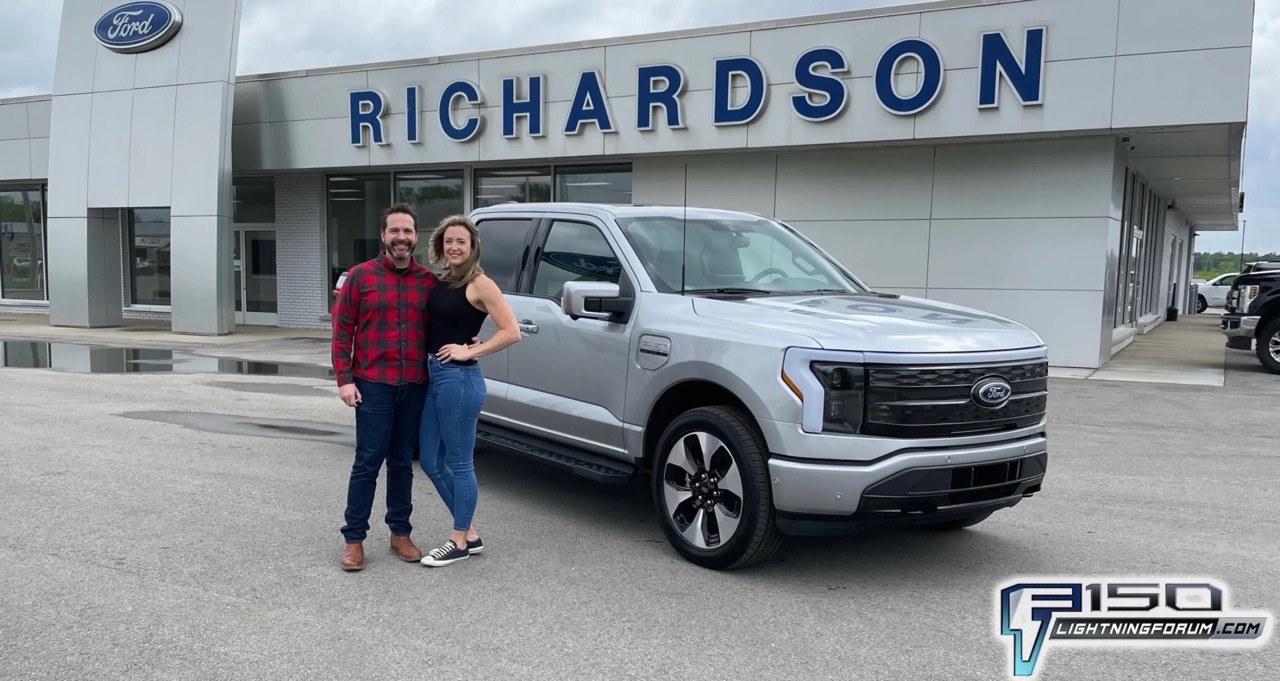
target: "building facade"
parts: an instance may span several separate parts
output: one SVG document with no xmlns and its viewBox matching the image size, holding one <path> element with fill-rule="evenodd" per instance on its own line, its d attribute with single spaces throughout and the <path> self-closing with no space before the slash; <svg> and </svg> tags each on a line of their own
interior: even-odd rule
<svg viewBox="0 0 1280 681">
<path fill-rule="evenodd" d="M 1169 307 L 1192 313 L 1188 285 L 1196 233 L 1237 229 L 1253 28 L 1252 0 L 956 0 L 584 43 L 277 74 L 235 76 L 240 0 L 169 2 L 180 25 L 145 45 L 113 45 L 107 32 L 121 21 L 96 0 L 66 0 L 53 95 L 0 101 L 0 310 L 44 313 L 58 326 L 110 326 L 134 318 L 170 320 L 177 333 L 230 333 L 237 323 L 326 328 L 333 284 L 343 270 L 377 254 L 379 213 L 394 200 L 417 205 L 424 230 L 446 215 L 507 201 L 600 201 L 741 209 L 777 217 L 811 237 L 876 289 L 981 308 L 1028 324 L 1047 341 L 1053 366 L 1094 368 L 1165 319 Z"/>
</svg>

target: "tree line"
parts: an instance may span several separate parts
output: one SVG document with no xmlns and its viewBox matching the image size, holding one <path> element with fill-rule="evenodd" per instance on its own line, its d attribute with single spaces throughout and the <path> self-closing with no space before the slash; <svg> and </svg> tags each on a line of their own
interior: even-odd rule
<svg viewBox="0 0 1280 681">
<path fill-rule="evenodd" d="M 1199 252 L 1194 255 L 1193 267 L 1194 277 L 1207 280 L 1225 273 L 1238 272 L 1242 264 L 1257 261 L 1280 261 L 1280 253 L 1259 253 L 1251 252 L 1243 254 L 1243 260 L 1239 252 L 1219 252 L 1205 253 Z"/>
</svg>

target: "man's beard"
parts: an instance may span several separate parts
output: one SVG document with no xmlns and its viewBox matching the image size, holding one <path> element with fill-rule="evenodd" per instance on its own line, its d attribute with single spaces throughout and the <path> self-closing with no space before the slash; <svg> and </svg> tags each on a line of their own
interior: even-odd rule
<svg viewBox="0 0 1280 681">
<path fill-rule="evenodd" d="M 409 258 L 413 256 L 415 250 L 416 244 L 412 242 L 408 242 L 401 244 L 393 241 L 389 244 L 384 244 L 386 251 L 393 259 L 400 258 Z M 403 245 L 405 249 L 402 256 L 399 247 Z"/>
</svg>

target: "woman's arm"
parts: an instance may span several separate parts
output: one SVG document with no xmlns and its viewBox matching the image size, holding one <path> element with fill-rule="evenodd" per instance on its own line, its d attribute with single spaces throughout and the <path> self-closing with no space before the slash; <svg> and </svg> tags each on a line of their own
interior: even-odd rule
<svg viewBox="0 0 1280 681">
<path fill-rule="evenodd" d="M 461 361 L 482 357 L 499 351 L 521 340 L 521 333 L 518 328 L 514 313 L 496 283 L 484 274 L 474 280 L 472 284 L 481 305 L 493 319 L 498 328 L 497 333 L 487 341 L 462 348 L 454 346 L 445 346 L 441 351 L 449 351 L 448 356 Z"/>
</svg>

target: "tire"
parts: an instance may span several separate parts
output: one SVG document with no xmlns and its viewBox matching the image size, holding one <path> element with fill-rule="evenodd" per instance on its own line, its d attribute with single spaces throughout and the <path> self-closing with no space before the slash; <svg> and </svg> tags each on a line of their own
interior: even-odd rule
<svg viewBox="0 0 1280 681">
<path fill-rule="evenodd" d="M 935 524 L 927 525 L 927 529 L 938 531 L 954 531 L 970 527 L 976 525 L 990 517 L 995 512 L 989 511 L 986 512 L 964 517 Z"/>
<path fill-rule="evenodd" d="M 1206 311 L 1208 307 L 1207 301 L 1202 295 L 1198 295 L 1197 306 L 1197 313 L 1202 313 Z"/>
<path fill-rule="evenodd" d="M 1264 321 L 1260 328 L 1256 345 L 1256 354 L 1263 367 L 1272 374 L 1280 374 L 1280 315 Z"/>
<path fill-rule="evenodd" d="M 705 568 L 717 570 L 737 569 L 767 559 L 778 549 L 784 536 L 776 528 L 765 442 L 748 414 L 737 407 L 698 407 L 677 417 L 663 433 L 655 453 L 652 480 L 653 501 L 665 536 L 677 553 L 690 562 Z M 712 449 L 709 459 L 704 455 L 705 449 Z M 732 519 L 731 533 L 724 537 Z"/>
</svg>

